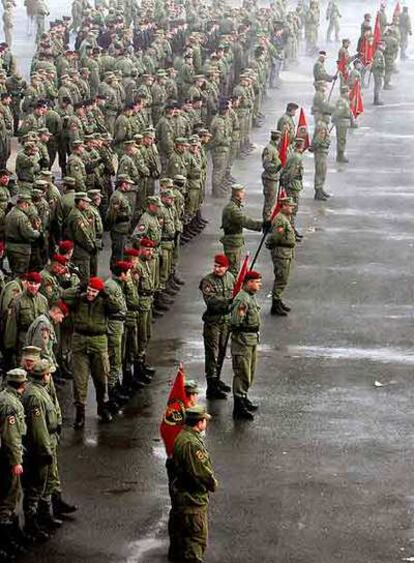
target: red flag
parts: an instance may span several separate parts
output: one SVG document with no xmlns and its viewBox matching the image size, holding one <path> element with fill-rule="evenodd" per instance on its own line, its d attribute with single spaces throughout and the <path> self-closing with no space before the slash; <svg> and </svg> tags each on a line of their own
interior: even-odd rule
<svg viewBox="0 0 414 563">
<path fill-rule="evenodd" d="M 370 39 L 367 38 L 363 38 L 361 42 L 359 55 L 363 66 L 367 66 L 372 63 L 373 57 L 373 43 L 368 40 Z"/>
<path fill-rule="evenodd" d="M 363 102 L 362 97 L 361 86 L 359 80 L 356 80 L 350 92 L 350 101 L 351 111 L 356 119 L 364 110 Z"/>
<path fill-rule="evenodd" d="M 382 40 L 382 35 L 380 21 L 379 13 L 378 11 L 376 18 L 374 31 L 373 46 L 373 54 L 375 54 L 377 50 L 379 44 Z"/>
<path fill-rule="evenodd" d="M 347 62 L 348 64 L 348 59 L 346 55 L 344 53 L 339 60 L 337 62 L 337 69 L 342 75 L 345 81 L 347 81 L 349 77 L 348 69 Z"/>
<path fill-rule="evenodd" d="M 398 0 L 397 3 L 396 3 L 393 15 L 393 20 L 395 17 L 399 17 L 401 13 L 401 8 L 400 3 Z"/>
<path fill-rule="evenodd" d="M 281 207 L 280 200 L 287 197 L 287 195 L 286 191 L 284 187 L 280 187 L 278 198 L 273 209 L 272 214 L 270 220 L 272 223 L 276 216 L 280 211 Z"/>
<path fill-rule="evenodd" d="M 286 165 L 288 152 L 289 144 L 289 137 L 288 132 L 289 131 L 285 130 L 282 136 L 279 146 L 279 157 L 283 168 Z"/>
<path fill-rule="evenodd" d="M 304 150 L 308 149 L 310 145 L 310 140 L 309 136 L 307 119 L 303 108 L 301 108 L 299 117 L 297 130 L 296 137 L 299 138 L 304 139 Z"/>
<path fill-rule="evenodd" d="M 166 452 L 169 458 L 172 454 L 175 440 L 179 433 L 182 429 L 184 424 L 185 410 L 188 406 L 188 400 L 185 391 L 185 376 L 183 364 L 180 364 L 175 380 L 169 395 L 166 409 L 160 427 L 160 433 L 165 446 Z"/>
<path fill-rule="evenodd" d="M 249 254 L 247 254 L 244 259 L 240 269 L 233 289 L 232 296 L 233 298 L 238 294 L 242 287 L 244 280 L 246 274 L 248 270 Z"/>
</svg>

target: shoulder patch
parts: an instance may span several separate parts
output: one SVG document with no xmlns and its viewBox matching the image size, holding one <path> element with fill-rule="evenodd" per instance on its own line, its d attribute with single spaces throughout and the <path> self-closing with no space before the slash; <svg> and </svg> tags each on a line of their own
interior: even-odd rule
<svg viewBox="0 0 414 563">
<path fill-rule="evenodd" d="M 34 408 L 36 409 L 33 409 L 32 413 L 33 417 L 40 417 L 41 413 L 39 408 Z"/>
<path fill-rule="evenodd" d="M 214 288 L 213 287 L 209 282 L 205 282 L 202 287 L 202 291 L 207 294 L 213 293 L 214 292 Z"/>
<path fill-rule="evenodd" d="M 8 416 L 7 420 L 8 422 L 8 424 L 13 425 L 16 423 L 16 420 L 14 415 L 10 415 L 12 416 Z"/>
<path fill-rule="evenodd" d="M 200 462 L 204 462 L 207 458 L 206 454 L 201 450 L 197 450 L 195 453 L 195 455 Z"/>
</svg>

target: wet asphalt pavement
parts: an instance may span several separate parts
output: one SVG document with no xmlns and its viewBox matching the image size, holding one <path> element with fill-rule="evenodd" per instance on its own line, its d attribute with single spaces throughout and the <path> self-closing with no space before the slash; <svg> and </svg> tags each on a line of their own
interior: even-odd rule
<svg viewBox="0 0 414 563">
<path fill-rule="evenodd" d="M 297 259 L 286 298 L 294 309 L 287 319 L 269 317 L 272 270 L 268 251 L 264 250 L 256 267 L 264 273 L 264 287 L 259 299 L 262 306 L 263 323 L 257 375 L 251 396 L 261 404 L 255 422 L 234 424 L 231 417 L 232 400 L 208 404 L 214 417 L 208 429 L 208 445 L 221 486 L 211 500 L 210 539 L 206 563 L 393 563 L 414 558 L 413 426 L 412 276 L 414 177 L 412 155 L 414 147 L 414 60 L 403 63 L 393 82 L 399 87 L 384 93 L 385 106 L 373 108 L 371 92 L 365 94 L 366 113 L 359 119 L 360 127 L 349 134 L 348 149 L 349 165 L 335 164 L 335 139 L 331 147 L 327 190 L 335 195 L 326 204 L 313 201 L 313 156 L 305 156 L 306 176 L 298 223 L 306 236 L 297 251 Z M 184 248 L 181 272 L 187 283 L 169 313 L 156 324 L 149 357 L 158 369 L 152 385 L 133 399 L 113 426 L 101 426 L 96 422 L 92 391 L 85 433 L 75 433 L 71 427 L 72 410 L 69 384 L 62 392 L 65 420 L 61 456 L 65 496 L 81 505 L 75 521 L 67 523 L 46 546 L 36 549 L 26 561 L 48 563 L 165 563 L 167 546 L 166 521 L 169 507 L 164 452 L 157 431 L 169 388 L 179 361 L 184 362 L 188 375 L 204 386 L 201 320 L 203 305 L 197 282 L 210 268 L 212 255 L 219 250 L 219 219 L 224 201 L 208 201 L 205 213 L 210 222 L 203 234 Z M 266 123 L 252 135 L 257 151 L 234 167 L 234 175 L 248 187 L 247 209 L 252 216 L 260 217 L 262 204 L 260 153 L 287 101 L 297 101 L 309 111 L 313 91 L 311 73 L 313 59 L 301 57 L 300 65 L 284 73 L 282 89 L 270 91 L 264 107 Z M 347 2 L 341 34 L 355 39 L 367 3 Z M 254 252 L 260 237 L 254 233 L 247 236 L 249 251 Z M 225 361 L 224 379 L 231 381 L 231 362 Z M 331 46 L 330 69 L 337 54 Z M 108 263 L 108 244 L 103 262 Z"/>
</svg>

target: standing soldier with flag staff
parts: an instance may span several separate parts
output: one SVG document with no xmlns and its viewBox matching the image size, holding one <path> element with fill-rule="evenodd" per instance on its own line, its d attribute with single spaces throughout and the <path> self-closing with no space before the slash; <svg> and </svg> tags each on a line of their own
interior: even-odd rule
<svg viewBox="0 0 414 563">
<path fill-rule="evenodd" d="M 235 298 L 232 305 L 230 322 L 231 336 L 231 351 L 234 376 L 233 381 L 233 390 L 234 400 L 233 419 L 254 420 L 253 412 L 257 410 L 258 406 L 252 403 L 248 397 L 248 392 L 254 380 L 256 365 L 256 351 L 259 340 L 260 321 L 260 308 L 256 300 L 256 295 L 262 285 L 261 274 L 251 269 L 245 275 L 242 289 Z"/>
<path fill-rule="evenodd" d="M 296 244 L 296 238 L 294 229 L 291 223 L 291 216 L 296 205 L 290 197 L 286 197 L 280 200 L 281 209 L 273 221 L 272 229 L 266 242 L 266 246 L 271 252 L 271 256 L 274 268 L 274 282 L 272 294 L 272 302 L 271 315 L 286 316 L 290 309 L 282 300 L 282 295 L 287 285 L 290 273 L 292 260 L 294 256 L 294 251 Z"/>
<path fill-rule="evenodd" d="M 232 390 L 221 380 L 218 368 L 225 358 L 229 327 L 229 316 L 233 293 L 235 278 L 229 271 L 230 262 L 224 254 L 215 255 L 213 271 L 202 279 L 199 286 L 207 308 L 203 315 L 204 326 L 203 333 L 205 356 L 205 371 L 207 383 L 207 399 L 227 399 L 226 393 Z"/>
</svg>

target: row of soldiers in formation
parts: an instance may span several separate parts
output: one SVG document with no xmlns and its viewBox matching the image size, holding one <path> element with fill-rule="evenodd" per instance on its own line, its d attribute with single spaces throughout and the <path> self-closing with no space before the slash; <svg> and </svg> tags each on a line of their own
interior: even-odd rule
<svg viewBox="0 0 414 563">
<path fill-rule="evenodd" d="M 234 419 L 252 420 L 258 407 L 247 397 L 255 376 L 256 356 L 260 325 L 260 310 L 256 296 L 261 287 L 261 274 L 255 271 L 247 271 L 242 287 L 235 291 L 235 279 L 244 249 L 243 229 L 263 230 L 273 263 L 275 280 L 273 289 L 272 313 L 285 316 L 291 308 L 282 301 L 282 294 L 288 279 L 296 243 L 301 238 L 296 229 L 294 220 L 302 184 L 303 173 L 302 156 L 307 140 L 296 127 L 293 119 L 298 108 L 292 101 L 287 107 L 262 154 L 264 199 L 263 222 L 252 220 L 242 209 L 245 197 L 243 186 L 233 186 L 231 202 L 223 210 L 222 225 L 225 233 L 222 241 L 226 254 L 215 256 L 213 271 L 201 280 L 200 286 L 206 306 L 203 334 L 205 350 L 207 385 L 207 397 L 211 399 L 224 399 L 230 388 L 220 380 L 222 363 L 225 355 L 227 341 L 230 333 L 233 371 Z M 203 406 L 196 405 L 197 391 L 192 384 L 186 389 L 188 402 L 182 428 L 172 447 L 167 462 L 171 503 L 169 526 L 170 542 L 169 561 L 202 561 L 207 544 L 209 494 L 217 490 L 218 483 L 208 451 L 202 438 L 211 417 Z M 367 65 L 348 54 L 349 40 L 344 40 L 337 60 L 342 62 L 336 75 L 329 75 L 325 68 L 326 52 L 322 50 L 314 67 L 315 93 L 312 109 L 315 121 L 314 135 L 308 146 L 315 156 L 315 200 L 326 200 L 329 196 L 324 189 L 331 126 L 336 126 L 337 142 L 337 162 L 348 163 L 345 153 L 347 129 L 356 125 L 355 101 L 350 93 L 358 80 L 361 86 L 364 71 L 374 74 L 374 105 L 380 104 L 378 96 L 387 72 L 386 86 L 394 70 L 398 48 L 394 41 L 394 28 L 384 24 L 384 6 L 380 6 L 380 17 L 384 25 L 371 61 Z M 326 95 L 327 85 L 340 78 L 340 99 L 332 105 Z M 328 4 L 328 41 L 338 13 L 335 1 Z M 412 31 L 407 8 L 403 8 L 400 24 L 407 26 L 405 40 Z M 404 60 L 407 44 L 403 38 L 398 44 Z M 360 35 L 364 38 L 364 26 L 370 18 L 365 16 Z M 271 213 L 277 199 L 279 203 L 278 214 Z M 286 152 L 286 136 L 290 147 L 282 160 L 281 153 Z M 280 197 L 281 187 L 287 193 Z M 197 521 L 197 533 L 194 526 Z"/>
<path fill-rule="evenodd" d="M 170 5 L 171 23 L 164 25 L 167 14 L 162 3 L 148 4 L 137 28 L 130 29 L 119 6 L 98 8 L 106 16 L 100 21 L 84 2 L 77 22 L 64 19 L 52 23 L 50 31 L 40 36 L 28 86 L 16 71 L 14 58 L 1 76 L 0 258 L 3 272 L 0 298 L 1 348 L 5 374 L 0 400 L 1 439 L 0 458 L 6 477 L 0 487 L 0 512 L 1 558 L 6 560 L 27 548 L 30 542 L 43 541 L 62 523 L 60 517 L 77 509 L 62 499 L 57 457 L 62 419 L 53 381 L 73 377 L 76 430 L 84 427 L 89 375 L 95 386 L 98 417 L 107 423 L 137 390 L 150 383 L 155 370 L 147 363 L 146 352 L 152 329 L 152 317 L 162 315 L 183 283 L 177 272 L 180 247 L 206 226 L 200 212 L 207 180 L 207 145 L 211 149 L 214 196 L 224 196 L 234 182 L 230 167 L 235 158 L 251 152 L 250 129 L 261 121 L 260 106 L 267 87 L 273 85 L 275 61 L 284 55 L 285 43 L 271 40 L 280 16 L 247 4 L 238 11 L 216 6 L 212 12 L 196 1 L 185 7 Z M 111 276 L 105 280 L 97 276 L 105 228 L 111 236 Z M 7 170 L 12 138 L 16 133 L 22 146 L 16 157 L 15 175 Z M 208 387 L 211 399 L 229 391 L 214 375 Z M 24 488 L 24 528 L 22 534 L 17 517 L 21 481 Z M 238 404 L 243 408 L 247 401 L 242 371 Z M 52 171 L 57 157 L 63 175 L 57 183 Z M 70 28 L 76 32 L 75 51 L 68 49 Z M 231 195 L 241 200 L 245 191 L 236 184 Z M 175 13 L 184 13 L 185 25 L 173 19 Z M 231 245 L 225 249 L 232 258 Z"/>
<path fill-rule="evenodd" d="M 18 106 L 17 131 L 23 146 L 16 162 L 16 179 L 5 168 L 0 174 L 2 253 L 6 252 L 13 279 L 5 280 L 0 299 L 0 312 L 3 331 L 2 352 L 8 370 L 0 400 L 0 416 L 3 421 L 1 459 L 9 479 L 1 489 L 0 523 L 6 559 L 26 541 L 47 539 L 48 531 L 60 525 L 58 516 L 76 509 L 63 501 L 57 467 L 57 445 L 61 424 L 52 373 L 66 376 L 72 371 L 76 412 L 74 428 L 84 427 L 88 379 L 92 375 L 100 420 L 107 423 L 132 393 L 150 382 L 154 371 L 144 356 L 151 332 L 152 314 L 160 315 L 183 283 L 176 270 L 181 237 L 188 240 L 206 225 L 199 212 L 206 184 L 206 153 L 197 173 L 196 158 L 210 143 L 213 166 L 213 192 L 219 196 L 231 186 L 231 199 L 223 212 L 223 254 L 215 257 L 213 271 L 199 283 L 207 308 L 203 319 L 208 398 L 224 398 L 231 389 L 220 378 L 223 344 L 230 330 L 234 377 L 234 419 L 252 419 L 257 408 L 247 395 L 254 378 L 260 318 L 256 295 L 261 286 L 261 275 L 254 270 L 246 274 L 241 291 L 232 295 L 243 252 L 243 228 L 270 233 L 267 239 L 275 270 L 272 312 L 284 316 L 291 309 L 282 301 L 297 241 L 301 237 L 294 224 L 303 172 L 301 161 L 306 139 L 297 137 L 293 118 L 299 106 L 291 102 L 263 154 L 265 204 L 262 219 L 254 220 L 242 211 L 246 190 L 231 178 L 231 164 L 239 150 L 248 155 L 250 128 L 260 121 L 260 105 L 276 65 L 271 49 L 284 53 L 285 46 L 272 39 L 287 16 L 283 1 L 276 2 L 268 12 L 246 4 L 239 12 L 215 6 L 219 27 L 208 25 L 210 13 L 188 4 L 186 32 L 172 25 L 171 38 L 157 22 L 168 16 L 160 3 L 150 7 L 149 28 L 142 25 L 132 35 L 134 51 L 128 50 L 130 39 L 118 9 L 102 8 L 107 17 L 101 29 L 87 5 L 79 26 L 76 53 L 58 52 L 69 28 L 68 20 L 52 25 L 53 33 L 41 39 L 33 68 L 39 91 L 26 106 Z M 203 524 L 202 537 L 194 538 L 192 519 L 196 517 L 193 500 L 182 490 L 186 501 L 180 509 L 178 561 L 194 561 L 205 549 L 206 529 Z M 161 68 L 172 61 L 166 44 L 171 44 L 173 54 L 183 54 L 177 68 L 178 88 L 157 113 L 151 87 L 162 78 Z M 104 227 L 110 230 L 112 244 L 111 277 L 105 281 L 97 276 Z M 83 72 L 91 89 L 97 71 L 98 82 L 86 103 L 77 98 L 73 77 Z M 21 472 L 25 480 L 25 540 L 15 519 Z M 147 91 L 134 94 L 130 105 L 117 98 L 129 77 L 139 89 L 146 81 Z M 155 154 L 155 174 L 135 174 L 136 162 L 145 163 L 145 152 Z M 278 163 L 280 140 L 288 132 L 290 150 L 283 171 Z M 61 190 L 56 187 L 51 170 L 58 152 L 63 174 Z M 139 65 L 151 47 L 155 73 L 141 73 Z M 288 194 L 280 200 L 280 212 L 273 218 L 271 212 L 279 192 L 279 175 Z M 205 92 L 212 76 L 218 91 L 211 109 Z M 63 120 L 58 108 L 67 105 L 70 126 L 64 143 Z M 83 58 L 94 61 L 94 55 L 104 67 L 91 64 L 90 75 L 77 62 Z M 194 454 L 205 471 L 208 455 L 198 444 Z M 138 132 L 128 133 L 131 115 L 144 120 Z M 343 82 L 337 112 L 348 103 L 349 91 Z M 51 137 L 51 122 L 60 120 L 62 137 Z M 197 106 L 201 106 L 191 126 L 180 125 Z M 206 413 L 193 412 L 194 426 L 207 419 Z M 62 70 L 54 72 L 49 65 L 57 58 L 62 62 Z M 185 96 L 199 81 L 200 96 Z M 155 183 L 161 175 L 160 196 L 155 196 Z M 125 70 L 135 57 L 137 72 Z M 239 122 L 239 139 L 229 124 Z M 200 487 L 214 491 L 213 479 Z M 345 160 L 343 143 L 338 154 L 338 160 Z M 116 175 L 116 189 L 112 194 L 111 179 Z M 28 456 L 21 458 L 23 439 Z M 201 67 L 193 63 L 201 52 Z M 69 76 L 68 87 L 59 93 Z M 206 21 L 196 21 L 206 13 Z"/>
</svg>

